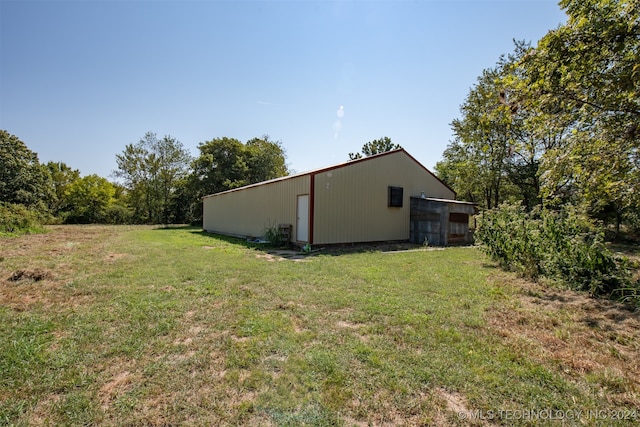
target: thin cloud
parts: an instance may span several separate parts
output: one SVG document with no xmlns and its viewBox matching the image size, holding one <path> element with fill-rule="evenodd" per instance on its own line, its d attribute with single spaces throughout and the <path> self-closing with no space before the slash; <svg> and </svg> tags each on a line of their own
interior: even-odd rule
<svg viewBox="0 0 640 427">
<path fill-rule="evenodd" d="M 342 119 L 344 116 L 344 107 L 345 106 L 341 105 L 340 106 L 336 113 L 338 119 L 334 122 L 333 127 L 334 135 L 334 139 L 337 139 L 343 127 L 342 123 Z"/>
</svg>

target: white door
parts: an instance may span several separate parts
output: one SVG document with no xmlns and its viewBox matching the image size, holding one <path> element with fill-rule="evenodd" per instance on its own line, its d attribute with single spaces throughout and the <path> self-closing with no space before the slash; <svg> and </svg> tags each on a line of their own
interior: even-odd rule
<svg viewBox="0 0 640 427">
<path fill-rule="evenodd" d="M 309 238 L 309 195 L 299 195 L 297 198 L 297 211 L 296 234 L 296 241 L 301 242 L 308 242 Z"/>
</svg>

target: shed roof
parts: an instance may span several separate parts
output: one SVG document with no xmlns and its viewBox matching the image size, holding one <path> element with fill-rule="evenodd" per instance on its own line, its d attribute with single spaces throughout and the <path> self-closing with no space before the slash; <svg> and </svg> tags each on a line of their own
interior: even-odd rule
<svg viewBox="0 0 640 427">
<path fill-rule="evenodd" d="M 265 185 L 277 182 L 309 175 L 313 175 L 331 170 L 350 166 L 354 164 L 373 160 L 380 157 L 402 152 L 404 154 L 437 180 L 456 195 L 456 192 L 428 169 L 411 155 L 403 148 L 389 151 L 366 157 L 354 160 L 347 161 L 329 166 L 290 175 L 256 183 L 236 188 L 204 196 L 203 199 L 210 197 L 242 190 L 253 187 Z"/>
<path fill-rule="evenodd" d="M 427 197 L 415 197 L 413 198 L 418 198 L 426 200 L 438 202 L 449 203 L 461 204 L 477 206 L 478 204 L 479 203 L 472 202 L 455 200 Z"/>
</svg>

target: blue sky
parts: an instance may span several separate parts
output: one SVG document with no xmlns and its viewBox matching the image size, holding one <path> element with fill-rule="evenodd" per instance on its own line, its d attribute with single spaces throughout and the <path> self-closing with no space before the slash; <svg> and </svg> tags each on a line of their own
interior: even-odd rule
<svg viewBox="0 0 640 427">
<path fill-rule="evenodd" d="M 291 169 L 300 172 L 341 162 L 367 142 L 387 135 L 431 170 L 453 137 L 448 123 L 459 116 L 459 107 L 483 69 L 494 66 L 500 55 L 513 51 L 513 39 L 535 41 L 567 19 L 554 0 L 432 1 L 233 1 L 108 0 L 64 1 L 0 0 L 0 127 L 17 136 L 44 161 L 62 161 L 86 175 L 94 173 L 107 178 L 116 167 L 115 155 L 149 131 L 177 138 L 196 156 L 198 143 L 218 137 L 233 137 L 242 141 L 268 134 L 272 140 L 281 140 Z"/>
</svg>

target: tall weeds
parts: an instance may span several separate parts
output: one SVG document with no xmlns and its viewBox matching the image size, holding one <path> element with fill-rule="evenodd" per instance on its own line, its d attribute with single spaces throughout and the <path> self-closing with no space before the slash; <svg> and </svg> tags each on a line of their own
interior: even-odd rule
<svg viewBox="0 0 640 427">
<path fill-rule="evenodd" d="M 497 209 L 485 211 L 479 218 L 475 237 L 482 245 L 483 250 L 504 268 L 515 271 L 528 278 L 548 277 L 559 280 L 574 289 L 587 291 L 595 296 L 620 297 L 638 294 L 637 290 L 640 284 L 632 282 L 631 265 L 626 258 L 617 256 L 605 247 L 603 230 L 580 215 L 573 207 L 569 206 L 557 211 L 539 208 L 527 213 L 519 206 L 504 204 Z"/>
</svg>

